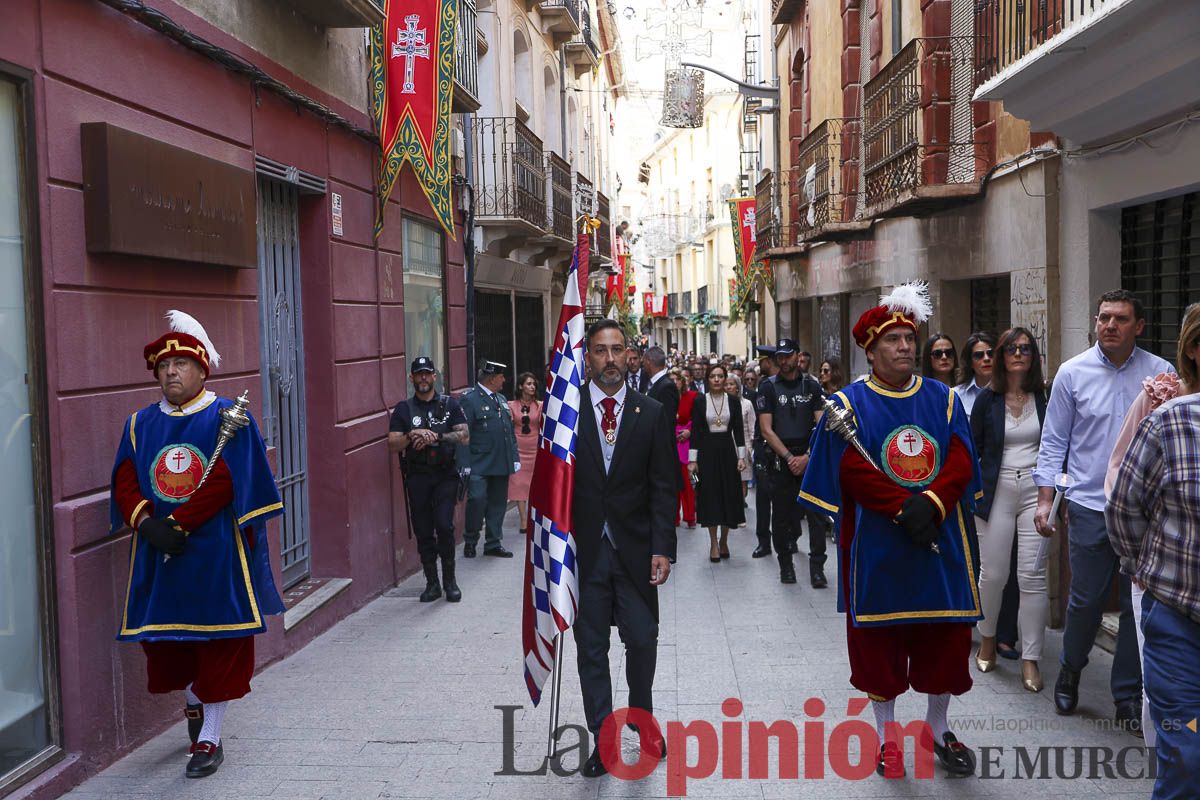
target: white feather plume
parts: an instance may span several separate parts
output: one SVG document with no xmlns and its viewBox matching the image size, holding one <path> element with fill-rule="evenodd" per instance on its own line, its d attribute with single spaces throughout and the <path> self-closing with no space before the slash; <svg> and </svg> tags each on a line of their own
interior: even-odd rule
<svg viewBox="0 0 1200 800">
<path fill-rule="evenodd" d="M 895 286 L 890 293 L 881 297 L 880 304 L 892 311 L 900 311 L 914 320 L 918 325 L 927 321 L 932 314 L 932 305 L 929 295 L 928 284 L 924 281 L 913 281 Z"/>
<path fill-rule="evenodd" d="M 185 333 L 194 337 L 201 342 L 207 352 L 211 369 L 216 369 L 220 362 L 220 356 L 213 345 L 201 323 L 189 314 L 176 310 L 169 310 L 165 316 L 173 332 Z"/>
</svg>

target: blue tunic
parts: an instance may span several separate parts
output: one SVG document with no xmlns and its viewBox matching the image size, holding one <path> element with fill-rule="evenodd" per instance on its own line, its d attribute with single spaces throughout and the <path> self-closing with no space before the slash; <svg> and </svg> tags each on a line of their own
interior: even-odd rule
<svg viewBox="0 0 1200 800">
<path fill-rule="evenodd" d="M 134 531 L 131 541 L 130 572 L 118 640 L 202 640 L 238 637 L 266 632 L 265 616 L 285 611 L 271 572 L 266 522 L 283 509 L 254 418 L 230 439 L 221 455 L 232 476 L 233 501 L 205 523 L 190 531 L 184 554 L 167 559 Z M 153 501 L 155 517 L 165 517 L 181 505 L 195 488 L 217 441 L 221 410 L 232 405 L 232 401 L 209 394 L 206 405 L 194 413 L 166 412 L 158 403 L 138 411 L 126 422 L 114 465 L 113 485 L 118 468 L 127 458 L 134 464 L 142 497 Z M 110 501 L 112 533 L 128 526 L 113 495 Z"/>
<path fill-rule="evenodd" d="M 853 412 L 861 441 L 889 479 L 917 494 L 930 486 L 942 468 L 953 436 L 957 436 L 970 452 L 973 476 L 959 503 L 948 509 L 937 541 L 941 554 L 914 546 L 902 527 L 885 516 L 855 505 L 854 535 L 849 547 L 839 548 L 839 570 L 849 574 L 848 590 L 849 608 L 845 608 L 843 593 L 839 592 L 839 611 L 848 611 L 856 627 L 925 622 L 973 622 L 982 618 L 977 585 L 979 557 L 972 512 L 982 484 L 968 419 L 960 400 L 946 385 L 917 376 L 907 390 L 892 391 L 872 381 L 855 382 L 831 397 L 834 403 Z M 820 425 L 812 447 L 810 463 L 803 478 L 799 501 L 841 520 L 842 492 L 839 468 L 848 443 L 839 435 Z"/>
</svg>

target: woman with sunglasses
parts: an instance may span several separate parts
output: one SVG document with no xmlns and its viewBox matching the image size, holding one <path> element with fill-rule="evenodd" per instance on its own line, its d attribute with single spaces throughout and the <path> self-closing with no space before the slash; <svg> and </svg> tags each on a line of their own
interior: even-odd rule
<svg viewBox="0 0 1200 800">
<path fill-rule="evenodd" d="M 745 525 L 745 506 L 740 487 L 741 481 L 740 473 L 745 469 L 745 444 L 741 400 L 726 393 L 727 370 L 720 362 L 709 366 L 705 376 L 707 392 L 696 398 L 693 408 L 688 465 L 689 474 L 695 476 L 700 484 L 696 499 L 698 524 L 709 528 L 710 538 L 710 561 L 718 562 L 723 558 L 729 558 L 728 537 L 729 529 Z"/>
<path fill-rule="evenodd" d="M 999 355 L 988 386 L 979 393 L 970 419 L 982 476 L 983 496 L 976 504 L 976 522 L 980 551 L 979 590 L 984 618 L 978 624 L 981 641 L 975 664 L 982 673 L 995 669 L 997 653 L 996 634 L 1004 587 L 1008 580 L 1014 535 L 1017 543 L 1017 577 L 1020 595 L 1018 617 L 1021 640 L 1022 682 L 1026 691 L 1039 692 L 1043 686 L 1039 666 L 1048 615 L 1046 544 L 1034 525 L 1038 491 L 1031 473 L 1036 465 L 1046 407 L 1041 358 L 1033 333 L 1018 326 L 1002 333 L 997 348 Z"/>
<path fill-rule="evenodd" d="M 956 373 L 958 369 L 958 357 L 953 340 L 944 333 L 934 333 L 927 341 L 922 351 L 922 368 L 921 373 L 924 377 L 937 380 L 949 386 L 954 386 Z"/>
<path fill-rule="evenodd" d="M 840 390 L 845 386 L 845 382 L 840 363 L 836 358 L 827 358 L 820 364 L 818 378 L 822 391 L 827 397 Z"/>
<path fill-rule="evenodd" d="M 680 512 L 682 508 L 682 520 L 690 530 L 696 527 L 695 493 L 687 471 L 688 456 L 690 445 L 692 412 L 697 393 L 690 388 L 690 379 L 687 372 L 678 368 L 673 368 L 668 373 L 668 377 L 676 384 L 680 397 L 675 429 L 678 455 L 681 471 L 675 519 L 676 527 L 680 522 Z"/>
<path fill-rule="evenodd" d="M 542 415 L 540 398 L 541 392 L 536 376 L 531 372 L 524 372 L 517 379 L 516 392 L 517 398 L 508 402 L 513 415 L 519 460 L 526 467 L 509 477 L 508 503 L 517 502 L 522 531 L 527 523 L 527 507 Z"/>
<path fill-rule="evenodd" d="M 972 413 L 974 404 L 979 395 L 990 383 L 993 371 L 996 339 L 991 333 L 981 331 L 973 333 L 969 336 L 963 349 L 961 369 L 961 382 L 953 388 L 963 404 L 968 416 Z"/>
</svg>

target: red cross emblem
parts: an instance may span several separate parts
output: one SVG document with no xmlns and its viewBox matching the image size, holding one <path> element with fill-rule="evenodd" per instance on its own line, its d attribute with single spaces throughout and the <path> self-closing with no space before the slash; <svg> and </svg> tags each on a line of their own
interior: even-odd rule
<svg viewBox="0 0 1200 800">
<path fill-rule="evenodd" d="M 195 489 L 206 467 L 206 458 L 191 444 L 173 444 L 163 448 L 155 460 L 151 469 L 151 481 L 155 494 L 162 500 L 177 503 L 189 496 Z"/>
<path fill-rule="evenodd" d="M 914 426 L 903 426 L 892 433 L 888 438 L 883 449 L 883 462 L 885 471 L 902 485 L 916 486 L 925 484 L 932 480 L 938 470 L 939 456 L 937 443 L 921 428 Z"/>
</svg>

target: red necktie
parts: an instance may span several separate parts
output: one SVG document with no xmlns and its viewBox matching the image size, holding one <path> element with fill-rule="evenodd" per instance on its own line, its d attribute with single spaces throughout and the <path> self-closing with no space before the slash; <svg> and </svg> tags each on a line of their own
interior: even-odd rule
<svg viewBox="0 0 1200 800">
<path fill-rule="evenodd" d="M 615 414 L 616 404 L 616 400 L 611 397 L 605 397 L 600 403 L 603 409 L 602 424 L 602 428 L 605 434 L 606 441 L 610 444 L 615 444 L 616 428 L 617 423 Z"/>
</svg>

